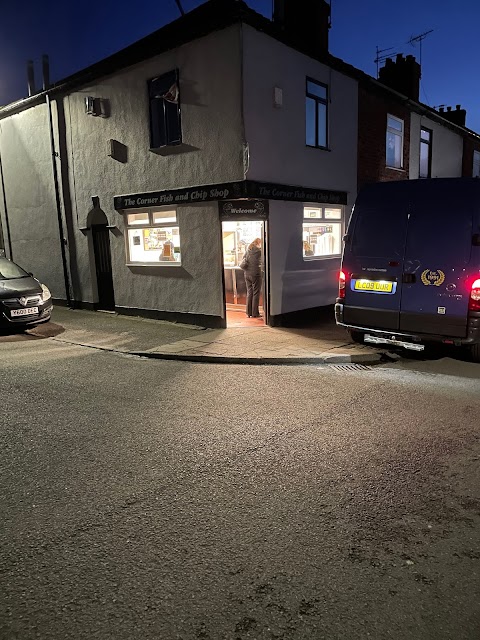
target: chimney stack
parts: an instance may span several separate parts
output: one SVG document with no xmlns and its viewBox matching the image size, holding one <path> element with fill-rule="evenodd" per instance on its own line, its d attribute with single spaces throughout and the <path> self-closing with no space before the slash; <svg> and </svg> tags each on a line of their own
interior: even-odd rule
<svg viewBox="0 0 480 640">
<path fill-rule="evenodd" d="M 379 74 L 379 81 L 394 90 L 414 100 L 419 101 L 420 86 L 421 68 L 412 55 L 407 55 L 405 59 L 402 54 L 397 54 L 395 62 L 390 58 L 386 58 L 385 66 L 380 69 Z"/>
<path fill-rule="evenodd" d="M 331 24 L 330 21 L 331 9 L 326 0 L 274 0 L 274 12 L 273 21 L 284 33 L 293 46 L 316 58 L 325 56 L 328 52 L 328 37 Z"/>
<path fill-rule="evenodd" d="M 457 105 L 454 111 L 451 106 L 447 106 L 446 111 L 445 111 L 443 106 L 439 108 L 439 112 L 441 113 L 444 118 L 451 122 L 460 126 L 465 127 L 466 125 L 466 109 L 461 109 L 461 105 Z"/>
</svg>

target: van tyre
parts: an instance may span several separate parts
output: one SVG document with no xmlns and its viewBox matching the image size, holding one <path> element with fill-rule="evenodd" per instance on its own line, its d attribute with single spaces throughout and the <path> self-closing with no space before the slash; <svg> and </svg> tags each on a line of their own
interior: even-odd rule
<svg viewBox="0 0 480 640">
<path fill-rule="evenodd" d="M 480 363 L 480 344 L 474 344 L 469 347 L 470 354 L 472 361 L 476 363 Z"/>
<path fill-rule="evenodd" d="M 349 333 L 351 338 L 353 342 L 360 344 L 364 344 L 364 336 L 365 334 L 363 332 L 351 330 Z"/>
</svg>

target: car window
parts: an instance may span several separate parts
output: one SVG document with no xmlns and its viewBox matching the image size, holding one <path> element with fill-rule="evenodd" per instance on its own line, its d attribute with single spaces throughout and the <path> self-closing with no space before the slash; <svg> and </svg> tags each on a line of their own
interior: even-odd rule
<svg viewBox="0 0 480 640">
<path fill-rule="evenodd" d="M 0 280 L 16 279 L 19 278 L 27 277 L 29 274 L 22 269 L 17 265 L 9 260 L 4 258 L 0 258 Z"/>
</svg>

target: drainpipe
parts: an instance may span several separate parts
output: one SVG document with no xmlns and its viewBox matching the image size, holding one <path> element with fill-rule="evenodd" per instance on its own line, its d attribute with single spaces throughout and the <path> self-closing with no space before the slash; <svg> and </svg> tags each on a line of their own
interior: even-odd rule
<svg viewBox="0 0 480 640">
<path fill-rule="evenodd" d="M 65 245 L 66 245 L 63 220 L 62 215 L 57 166 L 56 161 L 57 154 L 55 150 L 53 122 L 50 97 L 47 92 L 46 98 L 46 102 L 48 110 L 50 137 L 52 164 L 56 203 L 58 224 L 60 240 L 60 244 L 65 286 L 67 305 L 73 309 L 71 294 L 70 276 L 69 275 L 66 251 Z"/>
<path fill-rule="evenodd" d="M 7 206 L 5 186 L 1 154 L 0 150 L 0 187 L 2 192 L 5 217 L 6 227 L 6 240 L 8 244 L 8 257 L 13 260 L 13 256 L 10 230 Z M 4 239 L 5 241 L 5 234 L 3 234 Z"/>
</svg>

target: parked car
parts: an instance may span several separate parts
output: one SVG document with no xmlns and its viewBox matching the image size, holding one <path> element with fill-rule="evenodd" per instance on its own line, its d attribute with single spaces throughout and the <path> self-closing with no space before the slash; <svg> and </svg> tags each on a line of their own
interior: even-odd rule
<svg viewBox="0 0 480 640">
<path fill-rule="evenodd" d="M 468 347 L 474 360 L 480 363 L 480 180 L 475 178 L 451 178 L 379 183 L 366 187 L 359 193 L 345 237 L 339 291 L 335 310 L 337 323 L 347 328 L 355 341 L 403 346 L 408 349 L 423 350 L 429 341 Z"/>
<path fill-rule="evenodd" d="M 53 306 L 50 292 L 47 286 L 39 282 L 32 274 L 28 273 L 15 263 L 4 257 L 0 257 L 0 327 L 16 327 L 27 328 L 50 320 Z"/>
</svg>

